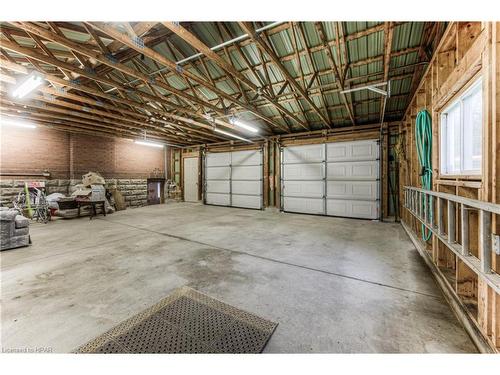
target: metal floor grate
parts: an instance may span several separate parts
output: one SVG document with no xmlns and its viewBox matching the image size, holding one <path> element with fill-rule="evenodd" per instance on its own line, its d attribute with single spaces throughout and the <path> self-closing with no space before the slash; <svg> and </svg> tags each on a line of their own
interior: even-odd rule
<svg viewBox="0 0 500 375">
<path fill-rule="evenodd" d="M 261 353 L 278 324 L 241 310 L 214 299 L 187 287 L 183 287 L 177 290 L 169 296 L 142 312 L 126 320 L 102 335 L 77 349 L 75 353 Z"/>
</svg>

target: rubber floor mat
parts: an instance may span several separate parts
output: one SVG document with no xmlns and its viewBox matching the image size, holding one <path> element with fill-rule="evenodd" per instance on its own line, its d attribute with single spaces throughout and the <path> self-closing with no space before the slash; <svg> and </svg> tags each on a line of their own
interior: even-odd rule
<svg viewBox="0 0 500 375">
<path fill-rule="evenodd" d="M 175 291 L 169 296 L 142 312 L 126 320 L 105 333 L 77 349 L 74 353 L 261 353 L 278 324 L 241 310 L 205 295 L 188 287 L 184 287 Z"/>
</svg>

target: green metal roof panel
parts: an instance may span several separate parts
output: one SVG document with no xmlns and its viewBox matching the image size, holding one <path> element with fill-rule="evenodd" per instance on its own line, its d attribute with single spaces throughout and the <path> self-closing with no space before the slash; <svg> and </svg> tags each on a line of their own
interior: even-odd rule
<svg viewBox="0 0 500 375">
<path fill-rule="evenodd" d="M 425 22 L 408 22 L 399 25 L 395 27 L 393 32 L 392 51 L 397 51 L 418 46 L 422 43 L 423 32 L 424 30 Z"/>
<path fill-rule="evenodd" d="M 280 32 L 272 35 L 268 39 L 273 49 L 279 57 L 282 57 L 294 53 L 294 49 L 287 29 Z"/>
<path fill-rule="evenodd" d="M 354 66 L 350 68 L 350 73 L 349 77 L 353 78 L 374 74 L 379 73 L 383 73 L 383 63 L 381 59 L 380 61 L 376 61 L 371 63 L 357 66 Z"/>
<path fill-rule="evenodd" d="M 315 69 L 317 71 L 321 71 L 329 69 L 331 69 L 326 53 L 322 50 L 311 53 L 313 61 L 314 61 Z"/>
<path fill-rule="evenodd" d="M 348 35 L 363 31 L 369 28 L 374 27 L 378 25 L 384 23 L 382 22 L 343 22 L 346 35 Z"/>
<path fill-rule="evenodd" d="M 316 27 L 313 22 L 303 22 L 301 24 L 304 31 L 304 35 L 306 40 L 307 45 L 311 48 L 319 45 L 322 44 L 322 43 L 316 29 Z"/>
<path fill-rule="evenodd" d="M 243 46 L 241 47 L 242 51 L 252 65 L 253 66 L 260 64 L 259 53 L 258 55 L 257 47 L 253 44 L 248 44 L 250 45 Z"/>
<path fill-rule="evenodd" d="M 192 24 L 192 29 L 191 31 L 195 33 L 202 42 L 209 47 L 212 47 L 219 44 L 223 42 L 216 24 L 213 22 L 196 22 Z"/>
<path fill-rule="evenodd" d="M 411 86 L 411 81 L 412 81 L 411 77 L 407 77 L 407 78 L 391 80 L 391 95 L 397 95 L 409 93 Z"/>
<path fill-rule="evenodd" d="M 335 22 L 321 22 L 323 31 L 324 31 L 327 41 L 331 41 L 336 39 Z"/>
<path fill-rule="evenodd" d="M 401 68 L 410 65 L 414 64 L 418 62 L 418 56 L 417 52 L 413 52 L 409 53 L 397 56 L 391 57 L 390 62 L 390 70 L 399 69 L 401 70 Z"/>
<path fill-rule="evenodd" d="M 384 40 L 384 34 L 382 30 L 378 32 L 374 33 L 367 36 L 352 40 L 347 42 L 348 54 L 350 58 L 350 63 L 354 62 L 377 56 L 383 54 Z"/>
</svg>

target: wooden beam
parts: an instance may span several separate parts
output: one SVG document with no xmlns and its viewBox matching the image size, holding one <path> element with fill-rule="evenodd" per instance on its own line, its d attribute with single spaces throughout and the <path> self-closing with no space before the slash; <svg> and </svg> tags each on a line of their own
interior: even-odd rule
<svg viewBox="0 0 500 375">
<path fill-rule="evenodd" d="M 71 81 L 67 81 L 61 78 L 45 73 L 45 77 L 49 82 L 93 95 L 108 100 L 113 103 L 118 103 L 131 106 L 147 113 L 154 114 L 160 118 L 164 117 L 181 122 L 188 125 L 194 126 L 212 131 L 213 127 L 212 126 L 190 118 L 178 115 L 172 112 L 156 109 L 154 107 L 138 103 L 129 99 L 121 98 L 100 92 L 93 88 L 88 87 L 84 85 L 75 83 Z M 0 59 L 0 67 L 24 74 L 30 74 L 29 70 L 22 66 L 2 59 Z M 209 133 L 201 132 L 185 125 L 176 124 L 186 130 L 191 130 L 201 134 L 210 135 Z M 58 89 L 58 95 L 60 96 L 67 91 L 64 89 Z M 214 134 L 213 136 L 218 138 L 219 136 Z"/>
<path fill-rule="evenodd" d="M 285 108 L 274 101 L 272 97 L 265 93 L 262 88 L 257 86 L 241 73 L 232 65 L 224 60 L 223 58 L 213 51 L 201 41 L 193 34 L 178 24 L 171 22 L 163 22 L 162 24 L 189 44 L 214 62 L 228 73 L 230 77 L 233 76 L 257 94 L 261 96 L 271 103 L 274 107 L 294 120 L 301 126 L 307 129 L 307 124 L 306 124 Z M 288 129 L 282 129 L 288 132 Z"/>
<path fill-rule="evenodd" d="M 318 115 L 324 124 L 329 128 L 332 127 L 328 120 L 311 99 L 304 90 L 291 75 L 281 62 L 280 59 L 271 47 L 256 33 L 254 28 L 250 22 L 239 22 L 240 25 L 245 32 L 249 34 L 251 38 L 269 57 L 275 66 L 282 72 L 286 79 L 289 83 L 311 107 Z"/>
<path fill-rule="evenodd" d="M 329 61 L 339 89 L 340 91 L 344 90 L 344 85 L 343 81 L 337 66 L 331 52 L 330 48 L 326 48 L 325 50 Z M 356 124 L 354 119 L 353 112 L 347 99 L 345 95 L 341 93 L 340 95 L 343 101 L 349 117 L 353 126 Z M 316 28 L 319 35 L 320 39 L 325 47 L 327 46 L 326 38 L 323 29 L 321 22 L 315 22 Z"/>
<path fill-rule="evenodd" d="M 143 47 L 137 45 L 127 36 L 108 24 L 104 23 L 90 22 L 89 24 L 116 39 L 129 46 L 129 47 L 142 52 L 143 54 L 165 66 L 172 71 L 176 71 L 180 76 L 184 76 L 189 79 L 202 85 L 214 93 L 227 100 L 247 110 L 263 120 L 274 126 L 279 128 L 281 125 L 263 115 L 254 107 L 238 100 L 234 98 L 229 94 L 213 85 L 205 80 L 183 69 L 167 58 L 154 50 L 145 46 Z"/>
<path fill-rule="evenodd" d="M 383 64 L 384 72 L 384 82 L 388 81 L 389 70 L 390 64 L 393 36 L 393 31 L 392 22 L 385 22 L 384 27 L 384 60 Z M 382 124 L 384 120 L 385 112 L 385 107 L 388 97 L 386 96 L 381 96 L 380 101 L 380 123 Z M 389 88 L 390 83 L 388 83 Z"/>
</svg>

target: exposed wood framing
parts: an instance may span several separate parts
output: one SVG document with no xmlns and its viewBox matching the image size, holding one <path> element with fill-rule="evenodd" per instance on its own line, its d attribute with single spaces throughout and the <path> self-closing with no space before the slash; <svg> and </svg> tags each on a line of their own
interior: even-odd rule
<svg viewBox="0 0 500 375">
<path fill-rule="evenodd" d="M 500 36 L 497 23 L 485 22 L 453 22 L 448 25 L 419 84 L 415 86 L 412 99 L 400 126 L 400 137 L 405 139 L 403 157 L 399 160 L 401 185 L 420 186 L 420 167 L 416 156 L 414 126 L 416 113 L 425 107 L 431 113 L 433 122 L 433 191 L 440 192 L 486 202 L 499 203 L 498 179 L 500 172 L 498 159 L 498 140 L 500 136 L 499 116 L 498 51 Z M 442 280 L 463 308 L 471 325 L 468 331 L 482 335 L 482 340 L 493 351 L 500 351 L 499 294 L 482 274 L 450 250 L 450 246 L 461 247 L 466 255 L 479 260 L 482 271 L 491 269 L 493 275 L 500 273 L 500 256 L 491 252 L 490 241 L 491 233 L 500 233 L 500 222 L 498 213 L 491 216 L 469 209 L 463 205 L 455 205 L 447 209 L 436 201 L 434 214 L 439 226 L 445 228 L 448 238 L 433 236 L 432 241 L 420 244 L 430 256 Z M 482 77 L 483 103 L 482 166 L 480 176 L 452 176 L 440 174 L 440 115 L 442 110 L 469 87 L 472 82 Z M 407 209 L 402 208 L 401 212 L 405 225 L 417 238 L 421 237 L 421 225 Z M 442 33 L 436 26 L 428 29 L 427 43 L 431 43 L 433 36 Z"/>
</svg>

